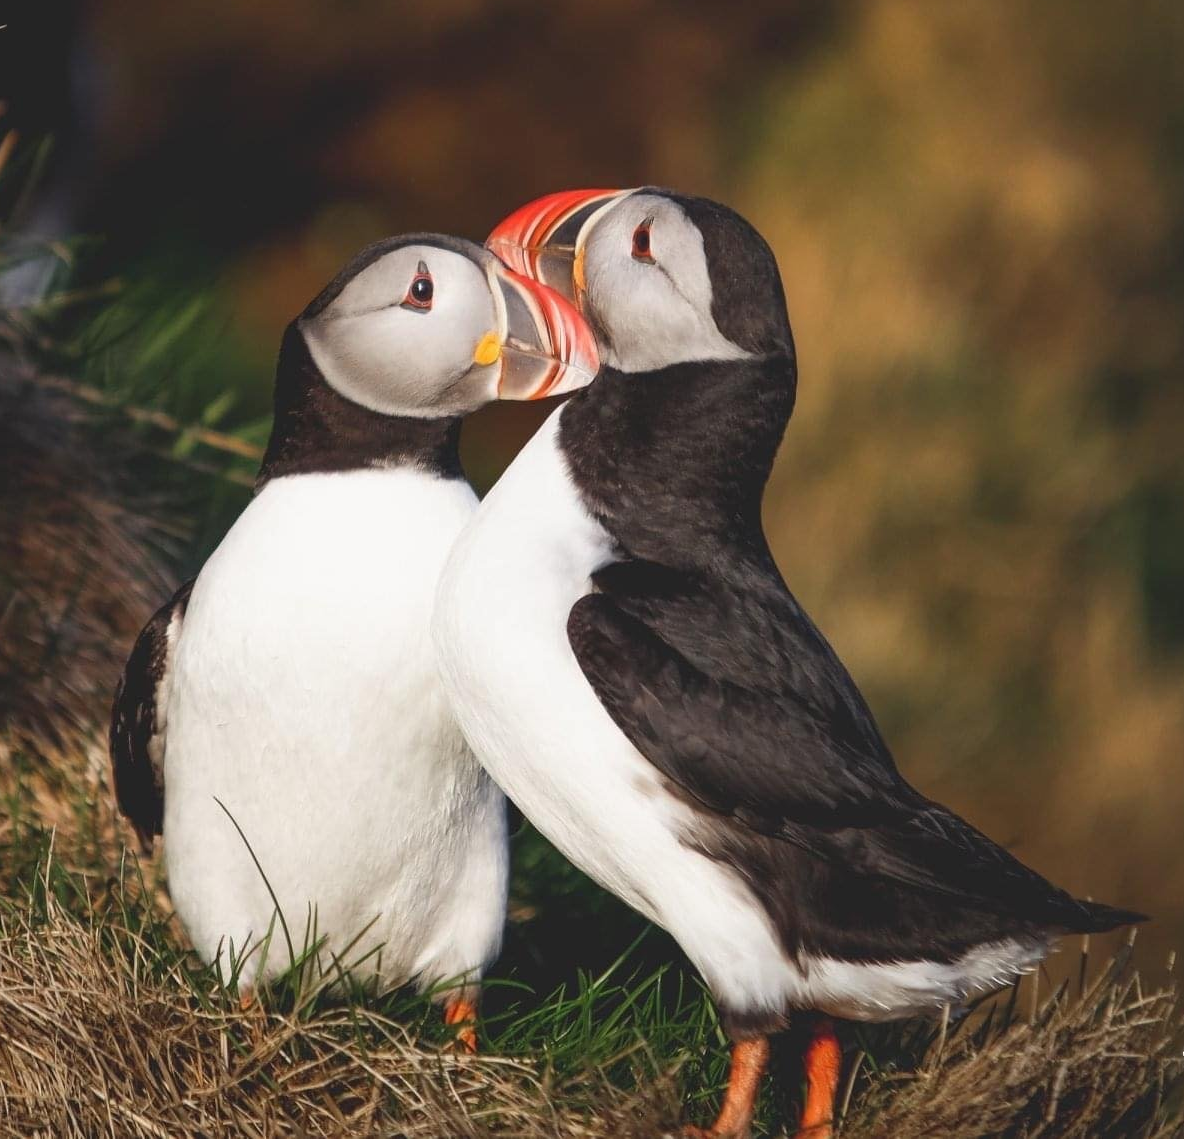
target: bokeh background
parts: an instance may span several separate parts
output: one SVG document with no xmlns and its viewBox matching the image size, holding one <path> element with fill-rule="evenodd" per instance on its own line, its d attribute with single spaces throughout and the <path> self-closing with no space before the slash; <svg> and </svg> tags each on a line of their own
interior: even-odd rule
<svg viewBox="0 0 1184 1139">
<path fill-rule="evenodd" d="M 0 37 L 0 127 L 8 141 L 0 167 L 0 675 L 7 727 L 51 761 L 68 730 L 88 739 L 95 810 L 108 810 L 95 732 L 134 631 L 175 582 L 192 573 L 247 499 L 253 448 L 265 441 L 273 359 L 283 327 L 360 245 L 394 231 L 439 229 L 479 238 L 512 207 L 541 192 L 584 185 L 663 184 L 725 200 L 748 216 L 775 247 L 801 356 L 799 402 L 766 499 L 766 522 L 784 575 L 862 684 L 908 777 L 1072 890 L 1155 914 L 1139 945 L 1152 973 L 1184 939 L 1184 6 L 1170 0 L 1048 0 L 1038 5 L 987 0 L 772 0 L 733 4 L 639 0 L 392 3 L 387 0 L 105 0 L 9 3 Z M 516 935 L 522 955 L 595 965 L 632 937 L 632 921 L 525 833 L 517 839 Z M 497 406 L 466 428 L 465 460 L 475 483 L 487 488 L 547 409 Z"/>
</svg>

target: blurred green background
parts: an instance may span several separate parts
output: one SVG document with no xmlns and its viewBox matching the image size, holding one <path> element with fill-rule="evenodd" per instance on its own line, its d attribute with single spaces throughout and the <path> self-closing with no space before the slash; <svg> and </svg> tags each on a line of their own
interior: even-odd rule
<svg viewBox="0 0 1184 1139">
<path fill-rule="evenodd" d="M 536 194 L 567 187 L 661 184 L 722 199 L 747 215 L 770 240 L 780 261 L 801 360 L 799 402 L 766 499 L 767 528 L 785 577 L 863 686 L 907 776 L 1071 890 L 1155 914 L 1140 943 L 1153 972 L 1184 938 L 1184 6 L 1172 0 L 1048 0 L 1040 5 L 989 0 L 785 0 L 739 4 L 611 0 L 594 3 L 213 0 L 15 3 L 0 34 L 0 124 L 14 139 L 0 183 L 6 262 L 2 335 L 9 368 L 86 384 L 93 395 L 258 444 L 266 439 L 272 364 L 282 329 L 357 247 L 390 232 L 439 229 L 479 238 L 510 209 Z M 127 511 L 152 575 L 111 598 L 70 588 L 95 664 L 69 714 L 82 723 L 114 684 L 119 657 L 167 584 L 194 570 L 245 501 L 252 460 L 117 412 L 98 421 L 104 502 Z M 65 664 L 49 668 L 29 597 L 51 606 L 63 570 L 45 551 L 62 488 L 49 476 L 31 482 L 11 440 L 0 545 L 9 696 L 32 675 L 17 639 L 37 645 L 37 685 L 50 693 L 72 664 L 60 614 L 53 630 Z M 626 919 L 536 844 L 520 839 L 516 919 L 536 957 L 577 931 L 588 962 L 617 950 Z M 475 483 L 487 488 L 548 408 L 502 407 L 482 411 L 465 430 L 466 463 Z M 21 439 L 35 452 L 46 432 L 33 427 Z M 75 502 L 71 525 L 96 511 Z"/>
</svg>

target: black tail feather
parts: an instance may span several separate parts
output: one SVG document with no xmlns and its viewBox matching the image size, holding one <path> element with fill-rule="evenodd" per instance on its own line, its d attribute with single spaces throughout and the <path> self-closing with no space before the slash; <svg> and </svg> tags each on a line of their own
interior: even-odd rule
<svg viewBox="0 0 1184 1139">
<path fill-rule="evenodd" d="M 1131 925 L 1150 920 L 1148 915 L 1135 911 L 1114 907 L 1100 903 L 1078 899 L 1077 904 L 1081 914 L 1080 921 L 1066 926 L 1066 932 L 1086 933 L 1103 932 L 1127 925 Z"/>
</svg>

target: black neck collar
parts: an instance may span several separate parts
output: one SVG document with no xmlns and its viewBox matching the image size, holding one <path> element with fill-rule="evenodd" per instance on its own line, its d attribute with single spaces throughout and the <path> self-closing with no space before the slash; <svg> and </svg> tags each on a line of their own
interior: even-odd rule
<svg viewBox="0 0 1184 1139">
<path fill-rule="evenodd" d="M 256 481 L 256 492 L 271 479 L 296 474 L 339 472 L 380 467 L 412 466 L 449 478 L 464 478 L 458 451 L 460 418 L 389 417 L 345 399 L 324 380 L 295 324 L 288 326 L 281 345 L 275 384 L 275 415 L 269 443 Z"/>
<path fill-rule="evenodd" d="M 726 547 L 766 549 L 760 515 L 761 501 L 777 449 L 793 409 L 796 387 L 796 366 L 791 352 L 740 360 L 685 363 L 648 373 L 624 373 L 605 368 L 592 385 L 572 398 L 561 415 L 560 442 L 574 480 L 588 508 L 615 538 L 627 556 L 673 565 L 702 565 Z"/>
</svg>

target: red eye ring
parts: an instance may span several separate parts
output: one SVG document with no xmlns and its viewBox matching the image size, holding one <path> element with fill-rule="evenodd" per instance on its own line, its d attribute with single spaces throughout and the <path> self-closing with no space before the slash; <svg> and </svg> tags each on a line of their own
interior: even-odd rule
<svg viewBox="0 0 1184 1139">
<path fill-rule="evenodd" d="M 632 247 L 631 252 L 634 259 L 639 261 L 652 263 L 654 259 L 651 250 L 651 230 L 654 218 L 650 217 L 646 219 L 637 226 L 632 235 Z"/>
<path fill-rule="evenodd" d="M 417 271 L 410 284 L 406 296 L 402 302 L 403 306 L 422 311 L 431 310 L 434 291 L 434 284 L 425 264 L 420 262 Z"/>
</svg>

